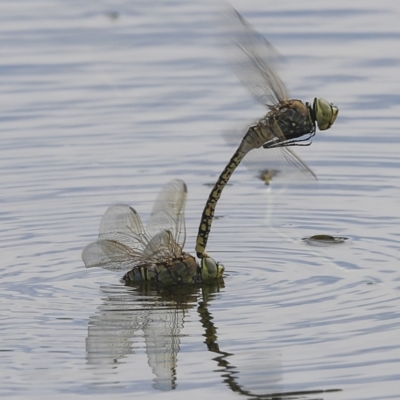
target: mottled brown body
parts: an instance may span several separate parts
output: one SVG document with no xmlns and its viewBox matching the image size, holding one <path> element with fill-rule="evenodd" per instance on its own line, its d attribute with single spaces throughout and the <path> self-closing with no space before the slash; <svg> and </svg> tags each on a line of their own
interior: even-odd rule
<svg viewBox="0 0 400 400">
<path fill-rule="evenodd" d="M 299 100 L 293 100 L 286 101 L 281 103 L 279 107 L 271 111 L 265 118 L 267 125 L 273 127 L 275 122 L 277 123 L 283 136 L 281 140 L 289 141 L 307 135 L 313 135 L 315 132 L 315 118 L 312 114 L 313 112 L 311 108 Z M 259 124 L 264 120 L 260 120 L 258 124 Z"/>
<path fill-rule="evenodd" d="M 184 252 L 180 258 L 153 265 L 145 264 L 136 267 L 124 275 L 123 280 L 128 283 L 136 282 L 145 280 L 148 281 L 153 281 L 167 285 L 171 285 L 181 283 L 193 283 L 201 281 L 199 267 L 194 257 L 189 254 Z"/>
<path fill-rule="evenodd" d="M 315 135 L 315 118 L 312 110 L 308 104 L 304 104 L 301 100 L 286 100 L 288 101 L 281 102 L 279 106 L 273 107 L 270 112 L 253 127 L 260 130 L 260 134 L 265 141 L 263 145 L 265 147 L 270 147 L 268 142 L 272 141 L 270 145 L 283 144 L 288 144 L 295 139 L 307 135 L 307 139 Z"/>
<path fill-rule="evenodd" d="M 226 166 L 215 184 L 208 198 L 201 218 L 196 243 L 196 253 L 199 258 L 208 257 L 206 251 L 206 247 L 217 203 L 221 195 L 224 188 L 235 170 L 248 152 L 254 149 L 262 147 L 275 147 L 279 144 L 289 145 L 291 141 L 305 135 L 313 135 L 315 132 L 315 120 L 312 114 L 310 107 L 299 100 L 289 100 L 282 102 L 277 106 L 271 107 L 271 110 L 265 117 L 249 128 L 235 153 Z"/>
</svg>

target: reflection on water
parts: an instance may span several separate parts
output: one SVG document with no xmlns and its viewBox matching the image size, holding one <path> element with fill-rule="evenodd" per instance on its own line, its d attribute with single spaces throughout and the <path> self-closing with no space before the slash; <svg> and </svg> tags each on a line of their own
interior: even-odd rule
<svg viewBox="0 0 400 400">
<path fill-rule="evenodd" d="M 177 355 L 180 349 L 180 339 L 187 310 L 195 307 L 200 294 L 204 300 L 211 299 L 221 286 L 215 285 L 184 285 L 162 289 L 156 288 L 152 282 L 144 282 L 131 287 L 112 286 L 101 288 L 102 292 L 107 296 L 96 314 L 89 320 L 88 335 L 86 342 L 87 360 L 89 364 L 106 365 L 115 366 L 122 357 L 134 353 L 132 339 L 139 330 L 143 332 L 148 363 L 155 377 L 153 387 L 159 390 L 170 390 L 176 388 Z"/>
<path fill-rule="evenodd" d="M 232 0 L 232 5 L 287 57 L 287 66 L 278 71 L 293 97 L 307 99 L 323 95 L 340 106 L 340 114 L 333 130 L 315 137 L 312 147 L 295 149 L 318 176 L 319 182 L 285 186 L 275 174 L 268 188 L 240 165 L 218 204 L 218 216 L 208 245 L 211 253 L 227 264 L 226 288 L 212 295 L 203 306 L 215 319 L 196 311 L 203 299 L 200 288 L 180 303 L 172 297 L 164 303 L 160 293 L 141 293 L 140 289 L 119 286 L 120 274 L 101 270 L 85 270 L 80 257 L 84 245 L 95 240 L 100 216 L 108 206 L 117 202 L 135 205 L 144 217 L 149 215 L 154 198 L 162 184 L 173 178 L 183 179 L 189 186 L 186 250 L 193 251 L 201 211 L 210 190 L 203 184 L 215 181 L 234 150 L 227 147 L 219 132 L 245 126 L 266 110 L 253 100 L 228 67 L 216 36 L 215 2 L 171 1 L 3 0 L 0 30 L 2 37 L 0 74 L 2 99 L 0 163 L 1 171 L 1 239 L 0 296 L 2 328 L 0 398 L 108 399 L 162 395 L 164 400 L 186 400 L 195 391 L 199 396 L 227 400 L 239 397 L 231 389 L 260 393 L 293 392 L 297 390 L 341 388 L 344 392 L 307 396 L 334 400 L 398 399 L 399 380 L 400 280 L 400 161 L 399 156 L 400 94 L 399 66 L 400 2 L 389 0 L 317 2 L 278 2 Z M 168 350 L 181 348 L 175 360 L 171 353 L 163 374 L 168 387 L 172 387 L 170 367 L 175 363 L 176 389 L 163 393 L 151 387 L 154 377 L 146 350 L 155 344 L 142 333 L 145 319 L 149 328 L 156 318 L 168 333 L 176 329 L 175 342 L 166 336 Z M 344 244 L 315 247 L 300 241 L 317 233 L 352 238 Z M 205 342 L 220 353 L 207 350 Z M 159 315 L 171 309 L 172 315 Z"/>
<path fill-rule="evenodd" d="M 201 325 L 204 329 L 204 342 L 208 351 L 216 354 L 215 360 L 218 368 L 214 370 L 220 376 L 229 389 L 242 395 L 263 399 L 293 399 L 303 396 L 340 391 L 340 389 L 314 390 L 307 390 L 284 392 L 281 387 L 282 374 L 281 357 L 279 351 L 250 351 L 243 355 L 237 355 L 221 350 L 218 341 L 217 327 L 208 306 L 223 285 L 185 285 L 161 288 L 150 282 L 143 282 L 132 287 L 112 286 L 102 287 L 101 291 L 106 296 L 96 314 L 90 318 L 86 343 L 87 363 L 101 367 L 108 366 L 115 369 L 123 358 L 134 353 L 134 338 L 140 330 L 143 334 L 148 362 L 154 376 L 152 385 L 154 389 L 165 391 L 177 389 L 178 369 L 177 360 L 186 316 L 191 309 L 196 309 Z"/>
</svg>

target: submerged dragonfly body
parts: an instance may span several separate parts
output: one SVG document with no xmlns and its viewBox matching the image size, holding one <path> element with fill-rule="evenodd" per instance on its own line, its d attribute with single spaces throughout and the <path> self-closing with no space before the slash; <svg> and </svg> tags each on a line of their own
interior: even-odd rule
<svg viewBox="0 0 400 400">
<path fill-rule="evenodd" d="M 186 237 L 185 220 L 184 214 L 187 194 L 186 184 L 181 180 L 173 180 L 165 185 L 157 198 L 145 229 L 138 213 L 132 207 L 122 204 L 111 206 L 101 219 L 98 241 L 90 244 L 83 250 L 82 257 L 86 267 L 101 267 L 109 270 L 120 271 L 127 271 L 123 278 L 126 284 L 143 280 L 152 281 L 166 285 L 214 280 L 222 277 L 224 267 L 211 259 L 201 261 L 200 267 L 193 256 L 183 251 Z"/>
</svg>

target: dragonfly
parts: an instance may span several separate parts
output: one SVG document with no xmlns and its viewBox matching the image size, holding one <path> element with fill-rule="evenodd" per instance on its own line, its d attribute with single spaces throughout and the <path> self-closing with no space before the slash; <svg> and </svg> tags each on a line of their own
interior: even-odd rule
<svg viewBox="0 0 400 400">
<path fill-rule="evenodd" d="M 187 187 L 184 181 L 176 179 L 165 184 L 157 197 L 150 216 L 145 228 L 139 215 L 134 208 L 124 204 L 119 204 L 109 207 L 101 219 L 99 234 L 97 241 L 86 246 L 82 253 L 82 260 L 87 268 L 98 267 L 114 271 L 127 271 L 122 279 L 128 284 L 140 281 L 152 281 L 167 285 L 186 283 L 206 282 L 221 278 L 225 268 L 213 259 L 203 260 L 198 264 L 193 256 L 183 250 L 186 238 L 185 213 L 187 194 Z"/>
<path fill-rule="evenodd" d="M 338 107 L 321 98 L 315 98 L 313 104 L 296 99 L 290 99 L 287 89 L 275 70 L 275 64 L 281 57 L 275 48 L 260 34 L 233 8 L 228 8 L 224 14 L 227 35 L 232 56 L 232 66 L 237 76 L 248 89 L 256 100 L 267 107 L 268 113 L 248 128 L 237 149 L 219 177 L 212 190 L 205 205 L 200 221 L 196 243 L 196 253 L 200 259 L 209 257 L 206 251 L 207 242 L 214 216 L 216 206 L 224 188 L 235 170 L 245 157 L 251 162 L 252 153 L 260 154 L 259 149 L 264 149 L 265 157 L 261 156 L 261 160 L 268 160 L 268 153 L 272 154 L 277 152 L 282 161 L 307 175 L 315 178 L 314 172 L 288 147 L 299 145 L 311 145 L 311 138 L 316 134 L 316 126 L 322 131 L 330 128 L 337 118 L 338 112 Z M 272 165 L 273 169 L 268 172 L 278 175 L 281 171 Z M 255 163 L 260 166 L 260 159 Z"/>
</svg>

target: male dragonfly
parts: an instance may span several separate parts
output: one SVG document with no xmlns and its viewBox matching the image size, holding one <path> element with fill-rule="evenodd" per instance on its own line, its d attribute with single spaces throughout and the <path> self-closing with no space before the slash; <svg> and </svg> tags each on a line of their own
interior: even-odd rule
<svg viewBox="0 0 400 400">
<path fill-rule="evenodd" d="M 265 160 L 268 160 L 268 153 L 279 151 L 281 158 L 306 174 L 316 177 L 310 169 L 288 146 L 303 145 L 311 145 L 311 139 L 315 134 L 317 125 L 320 130 L 327 130 L 332 126 L 338 114 L 338 108 L 334 105 L 321 98 L 315 98 L 313 104 L 290 98 L 287 90 L 274 68 L 274 64 L 280 58 L 279 54 L 269 42 L 260 34 L 233 8 L 229 8 L 224 14 L 227 35 L 233 55 L 232 66 L 238 77 L 256 99 L 268 108 L 268 113 L 253 125 L 249 127 L 238 148 L 220 175 L 211 192 L 204 208 L 199 227 L 196 243 L 196 253 L 199 258 L 207 258 L 206 247 L 216 206 L 224 188 L 234 171 L 248 153 L 255 149 L 265 148 Z M 281 173 L 272 166 L 271 174 Z"/>
</svg>

